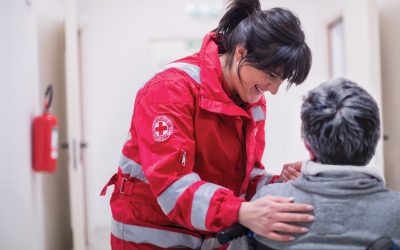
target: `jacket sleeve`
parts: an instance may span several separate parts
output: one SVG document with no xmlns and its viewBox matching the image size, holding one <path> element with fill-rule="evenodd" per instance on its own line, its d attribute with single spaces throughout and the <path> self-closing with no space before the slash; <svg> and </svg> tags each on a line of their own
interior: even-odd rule
<svg viewBox="0 0 400 250">
<path fill-rule="evenodd" d="M 164 81 L 151 85 L 143 90 L 143 94 L 137 97 L 135 107 L 134 122 L 137 130 L 140 158 L 144 174 L 148 181 L 151 189 L 164 213 L 174 222 L 192 230 L 209 231 L 216 232 L 238 222 L 238 211 L 243 200 L 235 196 L 232 191 L 221 186 L 203 181 L 193 170 L 195 159 L 195 142 L 193 125 L 194 113 L 194 99 L 189 88 L 179 82 L 168 82 Z M 216 168 L 217 166 L 206 166 Z"/>
</svg>

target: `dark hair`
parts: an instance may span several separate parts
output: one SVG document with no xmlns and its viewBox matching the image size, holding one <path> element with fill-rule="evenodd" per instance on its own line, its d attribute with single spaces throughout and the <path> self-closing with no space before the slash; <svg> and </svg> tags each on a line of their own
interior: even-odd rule
<svg viewBox="0 0 400 250">
<path fill-rule="evenodd" d="M 366 165 L 374 155 L 377 143 L 380 137 L 380 125 L 379 110 L 377 105 L 372 96 L 361 87 L 355 83 L 343 78 L 340 78 L 323 83 L 309 92 L 305 98 L 301 109 L 302 131 L 302 137 L 303 137 L 318 161 L 324 164 L 343 165 Z"/>
<path fill-rule="evenodd" d="M 247 64 L 252 66 L 267 73 L 274 73 L 282 76 L 283 79 L 287 79 L 289 83 L 288 88 L 293 82 L 297 85 L 302 83 L 306 78 L 310 70 L 312 58 L 310 49 L 305 42 L 305 37 L 299 20 L 291 11 L 281 8 L 275 8 L 268 10 L 261 10 L 259 0 L 231 0 L 228 5 L 227 11 L 220 21 L 218 27 L 213 31 L 217 32 L 215 41 L 219 44 L 219 54 L 225 54 L 226 53 L 228 57 L 227 64 L 228 68 L 232 67 L 233 57 L 237 45 L 242 44 L 247 49 L 247 53 L 241 60 L 238 66 L 238 74 L 240 79 L 240 69 L 242 65 Z"/>
</svg>

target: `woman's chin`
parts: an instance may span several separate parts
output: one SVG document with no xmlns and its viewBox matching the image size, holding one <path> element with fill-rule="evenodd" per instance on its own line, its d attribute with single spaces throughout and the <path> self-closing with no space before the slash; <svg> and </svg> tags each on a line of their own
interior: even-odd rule
<svg viewBox="0 0 400 250">
<path fill-rule="evenodd" d="M 260 94 L 260 95 L 253 96 L 246 98 L 248 99 L 248 103 L 256 103 L 260 100 L 263 95 L 264 94 Z"/>
</svg>

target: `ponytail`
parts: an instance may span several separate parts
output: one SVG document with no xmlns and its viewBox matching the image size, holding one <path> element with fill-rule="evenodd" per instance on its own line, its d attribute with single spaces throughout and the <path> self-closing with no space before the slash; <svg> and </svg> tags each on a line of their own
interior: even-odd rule
<svg viewBox="0 0 400 250">
<path fill-rule="evenodd" d="M 221 19 L 218 26 L 214 31 L 219 35 L 226 36 L 243 20 L 249 16 L 253 13 L 261 10 L 260 4 L 259 0 L 230 0 L 228 2 L 227 11 Z"/>
</svg>

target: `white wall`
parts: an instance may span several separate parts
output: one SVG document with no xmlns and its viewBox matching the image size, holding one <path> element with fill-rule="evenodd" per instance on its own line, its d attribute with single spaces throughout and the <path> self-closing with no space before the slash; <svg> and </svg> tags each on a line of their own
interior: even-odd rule
<svg viewBox="0 0 400 250">
<path fill-rule="evenodd" d="M 38 62 L 40 90 L 40 97 L 42 99 L 48 84 L 52 84 L 54 88 L 52 111 L 58 118 L 59 144 L 66 142 L 66 128 L 65 101 L 65 80 L 64 67 L 65 39 L 64 31 L 65 13 L 65 0 L 35 0 L 34 7 L 36 19 L 38 48 Z M 45 201 L 44 211 L 45 249 L 52 250 L 72 249 L 72 241 L 70 217 L 70 207 L 68 184 L 68 155 L 66 150 L 59 147 L 58 162 L 57 170 L 53 174 L 43 174 L 43 193 Z"/>
<path fill-rule="evenodd" d="M 44 249 L 44 225 L 43 221 L 44 213 L 43 175 L 32 173 L 30 160 L 31 150 L 31 118 L 39 112 L 39 91 L 35 18 L 33 10 L 24 1 L 0 1 L 0 35 L 1 39 L 0 52 L 0 97 L 1 103 L 0 108 L 2 117 L 0 133 L 1 137 L 0 146 L 1 155 L 0 160 L 1 173 L 0 178 L 0 189 L 2 204 L 0 208 L 1 223 L 0 244 L 0 249 Z"/>
<path fill-rule="evenodd" d="M 381 44 L 382 81 L 383 95 L 383 115 L 384 131 L 388 138 L 384 143 L 385 155 L 385 176 L 389 187 L 394 189 L 400 191 L 400 118 L 398 110 L 400 106 L 400 79 L 399 75 L 400 59 L 400 52 L 399 48 L 400 40 L 400 31 L 399 27 L 400 19 L 400 1 L 396 0 L 378 0 L 380 16 Z"/>
<path fill-rule="evenodd" d="M 34 173 L 31 168 L 31 124 L 33 117 L 41 114 L 44 85 L 50 81 L 56 83 L 54 110 L 57 114 L 61 106 L 59 101 L 63 91 L 58 88 L 63 80 L 63 68 L 62 64 L 63 50 L 62 46 L 63 32 L 60 27 L 62 21 L 52 8 L 53 12 L 47 12 L 46 8 L 54 7 L 56 3 L 49 5 L 41 1 L 0 1 L 0 113 L 2 117 L 0 128 L 0 196 L 1 200 L 0 213 L 0 249 L 12 250 L 27 249 L 39 250 L 70 249 L 71 245 L 69 221 L 67 182 L 62 163 L 54 174 Z M 66 157 L 60 152 L 60 161 L 65 163 Z M 63 117 L 59 115 L 59 122 L 63 123 Z"/>
</svg>

